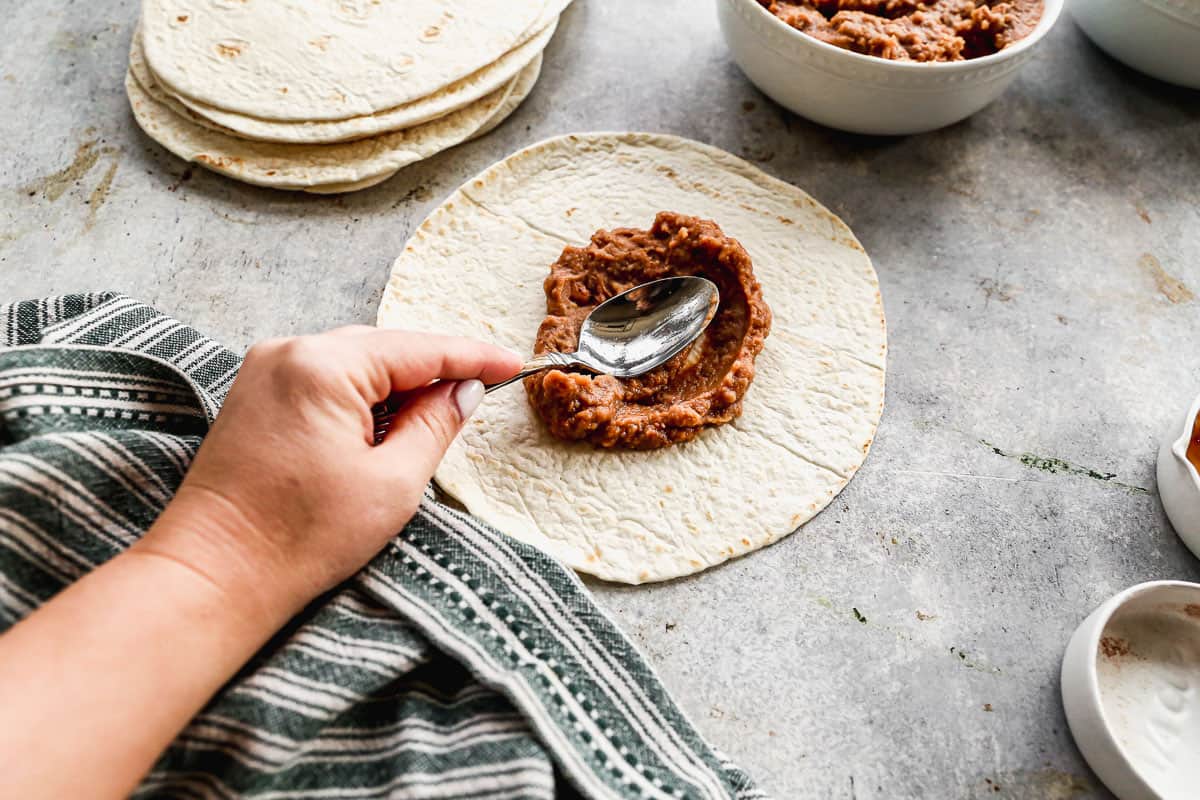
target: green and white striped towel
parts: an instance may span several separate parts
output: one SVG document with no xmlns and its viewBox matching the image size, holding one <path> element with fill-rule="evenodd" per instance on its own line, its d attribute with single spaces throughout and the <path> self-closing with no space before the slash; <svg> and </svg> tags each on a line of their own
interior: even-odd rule
<svg viewBox="0 0 1200 800">
<path fill-rule="evenodd" d="M 760 798 L 749 777 L 703 741 L 634 647 L 595 604 L 579 580 L 557 561 L 427 497 L 416 517 L 358 577 L 315 602 L 235 677 L 170 746 L 135 795 L 139 797 L 370 798 Z M 0 306 L 0 633 L 66 586 L 127 547 L 144 532 L 171 498 L 236 374 L 241 359 L 190 328 L 121 295 L 93 293 Z"/>
</svg>

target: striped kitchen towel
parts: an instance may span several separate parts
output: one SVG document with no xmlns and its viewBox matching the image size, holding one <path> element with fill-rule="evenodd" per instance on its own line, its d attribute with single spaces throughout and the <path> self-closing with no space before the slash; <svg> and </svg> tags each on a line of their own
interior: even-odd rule
<svg viewBox="0 0 1200 800">
<path fill-rule="evenodd" d="M 669 697 L 649 666 L 572 573 L 547 556 L 427 497 L 416 517 L 355 579 L 314 603 L 259 653 L 180 734 L 139 788 L 136 797 L 373 798 L 762 798 L 747 775 L 706 744 Z M 0 634 L 74 580 L 135 542 L 170 500 L 237 372 L 238 356 L 147 306 L 116 294 L 92 294 L 0 306 Z"/>
</svg>

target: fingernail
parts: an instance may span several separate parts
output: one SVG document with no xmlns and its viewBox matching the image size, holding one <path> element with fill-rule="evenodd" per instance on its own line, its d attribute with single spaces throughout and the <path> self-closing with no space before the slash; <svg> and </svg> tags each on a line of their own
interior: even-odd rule
<svg viewBox="0 0 1200 800">
<path fill-rule="evenodd" d="M 453 391 L 453 399 L 458 409 L 461 420 L 465 421 L 470 418 L 481 402 L 485 393 L 485 387 L 481 381 L 472 379 L 460 382 Z"/>
</svg>

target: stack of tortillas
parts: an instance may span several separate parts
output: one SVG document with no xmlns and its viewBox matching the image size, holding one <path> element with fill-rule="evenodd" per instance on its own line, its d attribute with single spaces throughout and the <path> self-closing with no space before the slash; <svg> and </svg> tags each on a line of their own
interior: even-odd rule
<svg viewBox="0 0 1200 800">
<path fill-rule="evenodd" d="M 569 0 L 320 0 L 143 0 L 140 29 L 133 36 L 126 87 L 136 120 L 146 133 L 178 156 L 243 181 L 271 187 L 325 193 L 352 191 L 382 182 L 403 167 L 488 132 L 510 115 L 532 90 L 540 71 L 542 55 Z"/>
</svg>

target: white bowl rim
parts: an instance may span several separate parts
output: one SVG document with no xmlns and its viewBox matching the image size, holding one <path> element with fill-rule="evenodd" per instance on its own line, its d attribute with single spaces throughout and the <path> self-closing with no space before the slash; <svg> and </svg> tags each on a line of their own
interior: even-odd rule
<svg viewBox="0 0 1200 800">
<path fill-rule="evenodd" d="M 756 7 L 758 11 L 765 15 L 796 41 L 802 41 L 805 46 L 813 46 L 836 57 L 847 57 L 851 60 L 901 71 L 919 73 L 969 71 L 991 64 L 1007 60 L 1032 47 L 1045 36 L 1058 20 L 1065 6 L 1066 0 L 1043 0 L 1044 12 L 1037 26 L 1028 35 L 1009 47 L 989 55 L 961 61 L 940 61 L 922 62 L 887 59 L 859 53 L 827 43 L 794 28 L 771 13 L 756 0 L 727 0 Z"/>
<path fill-rule="evenodd" d="M 1122 760 L 1124 768 L 1144 782 L 1142 774 L 1130 757 L 1127 749 L 1114 734 L 1114 727 L 1101 701 L 1096 655 L 1108 624 L 1120 609 L 1137 597 L 1160 589 L 1183 588 L 1200 592 L 1200 583 L 1178 580 L 1157 580 L 1137 584 L 1115 594 L 1099 606 L 1097 611 L 1104 609 L 1105 613 L 1096 621 L 1094 630 L 1085 643 L 1089 654 L 1083 678 L 1089 699 L 1094 706 L 1103 725 L 1103 734 L 1109 741 Z M 1086 619 L 1081 625 L 1088 624 Z"/>
<path fill-rule="evenodd" d="M 1187 456 L 1187 450 L 1192 437 L 1196 420 L 1200 413 L 1200 395 L 1198 395 L 1190 407 L 1184 422 L 1184 432 L 1173 441 L 1170 448 L 1171 452 L 1182 464 L 1191 480 L 1196 491 L 1200 494 L 1200 472 Z"/>
<path fill-rule="evenodd" d="M 1177 4 L 1169 0 L 1135 0 L 1139 5 L 1173 21 L 1194 28 L 1200 28 L 1200 4 L 1194 3 L 1194 7 L 1185 11 L 1175 9 Z M 1182 1 L 1178 5 L 1182 6 Z"/>
</svg>

